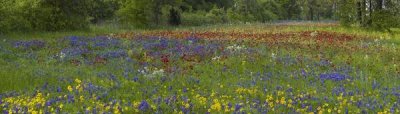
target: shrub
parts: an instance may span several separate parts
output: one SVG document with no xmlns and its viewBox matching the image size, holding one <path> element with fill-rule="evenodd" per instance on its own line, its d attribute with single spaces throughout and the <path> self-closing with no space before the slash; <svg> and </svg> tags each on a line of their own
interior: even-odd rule
<svg viewBox="0 0 400 114">
<path fill-rule="evenodd" d="M 210 23 L 212 24 L 221 23 L 226 23 L 228 21 L 226 13 L 223 8 L 219 8 L 215 6 L 214 5 L 213 9 L 210 10 L 206 15 L 206 17 L 210 19 Z"/>
<path fill-rule="evenodd" d="M 88 27 L 88 5 L 91 0 L 81 0 L 77 1 L 61 0 L 1 0 L 0 4 L 1 14 L 0 27 L 2 28 L 1 32 L 20 31 L 33 31 L 31 30 L 47 31 L 70 30 L 83 29 Z"/>
<path fill-rule="evenodd" d="M 117 11 L 117 15 L 120 23 L 126 25 L 130 26 L 131 25 L 140 27 L 144 27 L 150 25 L 151 23 L 151 15 L 152 13 L 150 8 L 149 10 L 150 4 L 151 6 L 151 1 L 145 0 L 130 0 L 132 1 L 127 1 L 123 3 L 122 8 L 121 8 Z"/>
<path fill-rule="evenodd" d="M 390 12 L 386 10 L 382 10 L 380 11 L 374 12 L 372 16 L 372 27 L 375 29 L 381 30 L 385 30 L 390 31 L 390 28 L 397 27 L 398 27 L 399 21 L 399 17 L 398 17 L 393 13 Z"/>
<path fill-rule="evenodd" d="M 189 12 L 183 12 L 182 15 L 182 24 L 185 25 L 192 25 L 197 26 L 207 24 L 211 22 L 210 18 L 207 17 L 207 12 L 203 11 L 199 10 L 201 11 Z"/>
</svg>

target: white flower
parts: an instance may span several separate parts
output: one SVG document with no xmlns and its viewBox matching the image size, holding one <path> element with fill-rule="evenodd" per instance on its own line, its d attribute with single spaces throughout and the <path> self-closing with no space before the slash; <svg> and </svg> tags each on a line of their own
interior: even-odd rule
<svg viewBox="0 0 400 114">
<path fill-rule="evenodd" d="M 212 58 L 213 61 L 218 60 L 216 61 L 220 60 L 220 56 L 217 56 Z"/>
<path fill-rule="evenodd" d="M 150 78 L 164 76 L 165 74 L 164 73 L 164 69 L 158 69 L 160 70 L 156 69 L 152 72 L 150 73 L 148 69 L 146 68 L 148 67 L 143 68 L 146 69 L 139 72 L 145 75 L 143 76 Z"/>
<path fill-rule="evenodd" d="M 3 42 L 6 42 L 6 39 L 3 39 Z"/>
<path fill-rule="evenodd" d="M 59 56 L 61 59 L 65 58 L 66 54 L 62 52 L 61 52 Z"/>
<path fill-rule="evenodd" d="M 274 60 L 276 58 L 276 54 L 274 53 L 272 53 L 271 56 Z"/>
<path fill-rule="evenodd" d="M 228 46 L 227 49 L 233 51 L 239 51 L 247 49 L 244 47 L 246 46 L 240 46 L 235 44 L 231 46 Z"/>
<path fill-rule="evenodd" d="M 367 55 L 365 55 L 364 59 L 368 59 L 370 57 Z"/>
<path fill-rule="evenodd" d="M 309 35 L 312 37 L 316 37 L 318 34 L 318 32 L 316 31 L 313 32 Z"/>
<path fill-rule="evenodd" d="M 148 68 L 147 67 L 143 67 L 145 68 L 141 70 L 139 68 L 138 72 L 142 74 L 146 75 L 147 71 L 148 73 Z"/>
</svg>

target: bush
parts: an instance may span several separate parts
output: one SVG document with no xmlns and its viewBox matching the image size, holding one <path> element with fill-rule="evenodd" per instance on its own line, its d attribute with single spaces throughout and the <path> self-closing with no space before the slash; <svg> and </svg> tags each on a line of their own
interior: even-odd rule
<svg viewBox="0 0 400 114">
<path fill-rule="evenodd" d="M 252 22 L 257 20 L 256 19 L 255 16 L 249 13 L 239 12 L 238 14 L 238 11 L 235 11 L 231 9 L 228 9 L 227 14 L 229 22 L 234 23 L 248 22 Z"/>
<path fill-rule="evenodd" d="M 182 24 L 185 25 L 189 25 L 198 26 L 207 24 L 211 23 L 212 20 L 206 16 L 207 14 L 207 12 L 203 11 L 197 11 L 193 12 L 183 12 L 182 15 Z"/>
<path fill-rule="evenodd" d="M 216 7 L 215 5 L 213 8 L 213 9 L 210 10 L 206 15 L 206 17 L 210 19 L 210 23 L 213 24 L 222 23 L 226 23 L 228 21 L 226 13 L 224 10 L 224 9 Z"/>
<path fill-rule="evenodd" d="M 381 30 L 385 30 L 390 31 L 390 28 L 398 27 L 399 23 L 399 17 L 395 14 L 390 12 L 386 10 L 382 10 L 380 11 L 374 12 L 372 16 L 372 27 L 375 29 Z"/>
<path fill-rule="evenodd" d="M 89 12 L 90 20 L 92 23 L 98 23 L 111 19 L 114 15 L 115 13 L 119 8 L 120 7 L 116 0 L 93 0 L 93 4 L 92 2 Z"/>
<path fill-rule="evenodd" d="M 68 1 L 70 0 L 1 0 L 0 9 L 1 14 L 0 27 L 2 28 L 1 32 L 20 31 L 30 31 L 34 30 L 45 31 L 74 30 L 79 29 L 83 29 L 88 27 L 88 5 L 91 0 Z"/>
<path fill-rule="evenodd" d="M 20 0 L 19 1 L 15 0 L 2 0 L 0 6 L 0 12 L 1 17 L 0 24 L 1 32 L 8 32 L 12 30 L 19 31 L 31 30 L 32 29 L 31 22 L 25 17 L 29 17 L 27 15 L 33 13 L 31 12 L 37 5 L 37 3 L 35 3 L 35 0 L 28 0 L 24 1 Z"/>
<path fill-rule="evenodd" d="M 117 11 L 117 15 L 120 23 L 124 25 L 131 26 L 131 25 L 139 27 L 143 27 L 148 26 L 151 24 L 151 20 L 152 14 L 150 7 L 151 5 L 151 1 L 145 0 L 130 0 L 132 1 L 128 1 L 124 2 L 122 8 L 121 8 Z"/>
<path fill-rule="evenodd" d="M 227 23 L 228 21 L 228 17 L 225 10 L 222 8 L 214 7 L 208 12 L 201 10 L 189 12 L 183 12 L 182 17 L 183 26 L 184 25 L 192 25 L 196 26 L 203 25 L 212 24 Z"/>
</svg>

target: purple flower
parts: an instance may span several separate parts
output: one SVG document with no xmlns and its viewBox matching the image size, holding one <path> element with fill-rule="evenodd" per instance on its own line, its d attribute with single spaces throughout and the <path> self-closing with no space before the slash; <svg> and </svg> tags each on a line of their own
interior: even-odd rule
<svg viewBox="0 0 400 114">
<path fill-rule="evenodd" d="M 67 102 L 69 103 L 73 103 L 74 101 L 74 96 L 72 95 L 67 95 Z"/>
<path fill-rule="evenodd" d="M 328 74 L 320 74 L 320 77 L 321 81 L 327 80 L 340 81 L 347 79 L 346 78 L 346 76 L 342 74 L 338 73 L 330 73 Z"/>
<path fill-rule="evenodd" d="M 87 41 L 86 43 L 86 38 L 75 36 L 69 36 L 71 37 L 67 37 L 64 39 L 68 40 L 71 47 L 84 47 L 88 45 Z"/>
<path fill-rule="evenodd" d="M 129 56 L 128 55 L 126 51 L 124 50 L 112 50 L 114 51 L 110 51 L 100 55 L 100 57 L 105 58 L 121 58 Z"/>
<path fill-rule="evenodd" d="M 138 108 L 139 110 L 144 111 L 148 110 L 150 107 L 148 103 L 144 100 L 140 103 L 140 104 Z"/>
<path fill-rule="evenodd" d="M 9 114 L 9 112 L 7 110 L 3 110 L 3 114 Z"/>
<path fill-rule="evenodd" d="M 64 56 L 66 57 L 79 57 L 85 54 L 89 54 L 90 51 L 88 49 L 84 48 L 66 48 L 62 50 L 61 53 L 66 55 Z"/>
<path fill-rule="evenodd" d="M 241 111 L 240 110 L 242 106 L 240 104 L 236 104 L 235 107 L 235 112 Z"/>
<path fill-rule="evenodd" d="M 121 41 L 117 39 L 109 38 L 104 36 L 100 36 L 98 37 L 92 38 L 93 44 L 94 42 L 94 47 L 104 48 L 111 47 L 116 47 L 121 46 Z"/>
<path fill-rule="evenodd" d="M 192 43 L 196 43 L 201 40 L 199 39 L 201 38 L 197 38 L 197 37 L 193 35 L 189 37 L 187 37 L 187 41 L 191 42 Z"/>
<path fill-rule="evenodd" d="M 187 92 L 187 88 L 183 88 L 184 89 L 182 90 L 185 94 Z"/>
<path fill-rule="evenodd" d="M 33 40 L 31 41 L 23 41 L 15 42 L 14 45 L 15 48 L 30 49 L 37 49 L 45 47 L 45 43 L 46 42 L 37 40 Z"/>
</svg>

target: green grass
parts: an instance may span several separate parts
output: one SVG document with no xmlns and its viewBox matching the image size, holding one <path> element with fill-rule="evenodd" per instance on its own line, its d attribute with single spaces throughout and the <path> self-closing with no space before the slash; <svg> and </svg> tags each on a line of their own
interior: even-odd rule
<svg viewBox="0 0 400 114">
<path fill-rule="evenodd" d="M 316 111 L 320 105 L 324 110 L 338 108 L 343 112 L 346 108 L 354 113 L 359 113 L 363 110 L 373 113 L 387 110 L 399 99 L 393 94 L 400 91 L 391 89 L 399 87 L 400 71 L 395 64 L 400 65 L 398 49 L 400 45 L 399 33 L 392 34 L 367 30 L 358 28 L 346 28 L 338 26 L 279 26 L 268 24 L 239 24 L 237 25 L 222 25 L 191 27 L 162 27 L 150 30 L 130 29 L 122 29 L 110 25 L 92 26 L 91 30 L 85 31 L 20 33 L 13 33 L 2 36 L 7 41 L 0 41 L 0 99 L 12 106 L 20 107 L 23 101 L 35 102 L 35 93 L 41 92 L 47 96 L 43 97 L 47 102 L 57 98 L 62 99 L 48 107 L 25 105 L 34 110 L 50 111 L 63 105 L 61 112 L 73 113 L 84 112 L 89 107 L 96 107 L 98 111 L 113 112 L 121 106 L 123 108 L 128 107 L 125 113 L 137 113 L 138 106 L 133 104 L 147 101 L 151 105 L 159 106 L 163 113 L 178 113 L 185 103 L 192 103 L 191 111 L 200 112 L 225 113 L 211 108 L 217 104 L 215 100 L 225 106 L 239 104 L 243 106 L 242 110 L 251 113 L 259 113 L 254 104 L 261 106 L 271 113 L 285 112 L 289 113 L 294 112 L 302 113 L 311 112 L 301 105 L 312 106 L 312 111 Z M 189 47 L 205 46 L 217 44 L 225 49 L 206 54 L 203 61 L 198 62 L 188 61 L 179 56 L 176 50 L 150 49 L 144 49 L 149 44 L 161 44 L 159 39 L 118 39 L 122 42 L 119 46 L 103 47 L 96 47 L 92 46 L 84 47 L 94 53 L 80 55 L 71 59 L 82 61 L 95 59 L 97 53 L 113 52 L 120 50 L 128 53 L 131 49 L 133 54 L 129 54 L 125 57 L 108 58 L 106 64 L 86 64 L 74 65 L 69 58 L 64 59 L 58 56 L 63 49 L 76 48 L 68 43 L 59 39 L 69 36 L 79 36 L 92 37 L 100 35 L 116 34 L 128 32 L 137 32 L 160 31 L 158 30 L 178 31 L 255 32 L 274 32 L 327 31 L 357 35 L 363 38 L 343 43 L 332 44 L 326 43 L 315 43 L 305 44 L 287 41 L 281 44 L 272 44 L 255 42 L 251 40 L 237 41 L 206 41 L 202 40 L 198 43 L 192 43 L 186 40 L 166 40 L 169 42 L 168 49 L 178 47 L 177 42 Z M 39 49 L 20 49 L 13 46 L 14 41 L 22 40 L 28 41 L 34 39 L 46 42 L 46 46 Z M 345 80 L 338 81 L 332 80 L 321 80 L 321 74 L 339 73 L 348 76 Z M 170 64 L 164 64 L 159 56 L 151 57 L 151 52 L 159 52 L 163 54 L 170 54 Z M 174 70 L 161 76 L 150 77 L 158 68 L 166 70 L 170 68 Z M 282 97 L 298 102 L 292 106 L 277 103 Z M 245 47 L 250 50 L 228 51 L 228 47 L 235 44 Z M 340 93 L 346 93 L 353 92 L 354 96 L 347 95 L 343 96 L 349 103 L 343 105 L 343 101 L 338 99 Z M 357 107 L 358 101 L 376 106 L 382 105 L 383 108 L 373 108 L 365 106 Z M 12 109 L 0 104 L 0 111 Z M 151 109 L 140 113 L 155 113 L 157 109 Z M 271 95 L 275 98 L 272 102 L 267 100 L 267 95 Z M 67 96 L 73 96 L 76 102 L 69 102 Z M 168 105 L 165 99 L 177 98 Z M 146 73 L 140 73 L 146 66 L 150 70 Z M 206 101 L 202 102 L 196 95 L 205 97 Z M 84 87 L 84 91 L 74 88 L 78 85 Z M 154 101 L 159 98 L 163 99 L 159 105 Z M 68 91 L 67 86 L 73 86 L 73 91 Z M 265 103 L 276 103 L 273 108 Z M 74 81 L 75 79 L 83 80 L 82 84 Z M 211 59 L 216 57 L 221 57 L 220 61 Z M 377 103 L 370 103 L 371 99 L 376 99 Z M 5 98 L 14 98 L 14 101 L 9 101 Z M 330 104 L 328 107 L 323 107 L 324 103 Z M 92 41 L 78 40 L 85 42 L 90 42 L 94 45 Z M 114 109 L 107 110 L 107 105 Z M 113 101 L 120 104 L 111 105 Z M 238 93 L 239 88 L 245 89 Z M 47 83 L 47 88 L 41 88 Z M 101 42 L 110 42 L 109 39 Z M 13 96 L 12 92 L 19 93 Z M 307 96 L 302 99 L 298 96 Z M 329 60 L 330 64 L 323 61 Z M 9 95 L 3 97 L 3 93 Z M 85 98 L 81 102 L 80 97 Z M 356 100 L 350 100 L 353 96 Z M 224 59 L 224 54 L 228 55 Z M 345 88 L 345 92 L 340 90 Z"/>
</svg>

